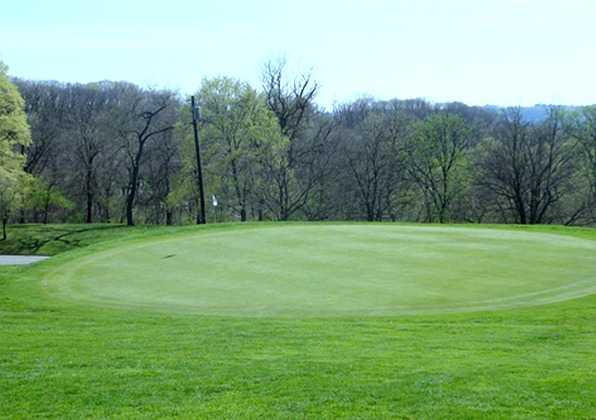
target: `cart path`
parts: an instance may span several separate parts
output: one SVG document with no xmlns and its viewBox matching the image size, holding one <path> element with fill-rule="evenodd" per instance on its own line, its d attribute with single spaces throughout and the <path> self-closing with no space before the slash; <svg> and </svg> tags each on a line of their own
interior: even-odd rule
<svg viewBox="0 0 596 420">
<path fill-rule="evenodd" d="M 50 257 L 44 256 L 33 256 L 11 255 L 0 255 L 0 265 L 26 265 L 34 263 L 48 259 Z"/>
</svg>

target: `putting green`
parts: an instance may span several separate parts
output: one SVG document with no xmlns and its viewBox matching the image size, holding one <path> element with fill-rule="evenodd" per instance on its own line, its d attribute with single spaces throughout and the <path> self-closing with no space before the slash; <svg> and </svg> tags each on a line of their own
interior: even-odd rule
<svg viewBox="0 0 596 420">
<path fill-rule="evenodd" d="M 317 316 L 418 314 L 486 310 L 543 304 L 579 297 L 596 292 L 596 242 L 558 235 L 478 228 L 357 224 L 315 224 L 221 229 L 142 242 L 132 242 L 82 257 L 59 266 L 44 278 L 45 289 L 54 296 L 87 304 L 218 315 L 249 316 Z"/>
</svg>

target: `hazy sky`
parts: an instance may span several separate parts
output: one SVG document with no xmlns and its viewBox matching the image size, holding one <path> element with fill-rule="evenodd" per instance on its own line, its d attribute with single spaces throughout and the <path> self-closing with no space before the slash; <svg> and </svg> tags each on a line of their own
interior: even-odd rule
<svg viewBox="0 0 596 420">
<path fill-rule="evenodd" d="M 15 0 L 3 1 L 0 7 L 0 59 L 10 66 L 10 74 L 24 78 L 68 81 L 127 80 L 146 85 L 179 89 L 183 94 L 195 91 L 203 77 L 225 75 L 242 78 L 258 86 L 260 69 L 267 59 L 285 55 L 294 69 L 311 70 L 322 87 L 317 101 L 325 106 L 367 95 L 383 99 L 421 97 L 434 101 L 462 101 L 470 104 L 531 105 L 537 103 L 583 104 L 596 103 L 596 0 L 286 0 L 229 1 L 173 0 Z"/>
</svg>

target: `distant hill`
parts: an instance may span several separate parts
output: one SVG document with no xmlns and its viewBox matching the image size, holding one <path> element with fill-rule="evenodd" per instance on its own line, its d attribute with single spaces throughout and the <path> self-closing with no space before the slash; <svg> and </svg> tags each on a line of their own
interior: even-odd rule
<svg viewBox="0 0 596 420">
<path fill-rule="evenodd" d="M 527 121 L 532 122 L 536 122 L 543 121 L 547 117 L 548 113 L 548 109 L 554 105 L 540 104 L 535 105 L 527 107 L 520 107 L 522 114 Z M 508 108 L 492 105 L 486 105 L 481 108 L 491 111 L 499 112 Z M 579 110 L 582 107 L 578 106 L 561 105 L 562 108 L 569 111 Z"/>
</svg>

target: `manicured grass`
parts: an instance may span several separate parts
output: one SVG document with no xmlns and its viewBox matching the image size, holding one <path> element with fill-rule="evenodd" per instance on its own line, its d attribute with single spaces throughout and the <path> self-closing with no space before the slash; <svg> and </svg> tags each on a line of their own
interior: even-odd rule
<svg viewBox="0 0 596 420">
<path fill-rule="evenodd" d="M 387 417 L 547 417 L 588 418 L 596 416 L 596 295 L 589 294 L 596 283 L 596 231 L 588 229 L 542 228 L 455 228 L 352 224 L 249 225 L 200 228 L 115 228 L 111 234 L 73 233 L 64 248 L 77 248 L 31 268 L 0 267 L 0 416 L 113 417 L 246 417 L 250 418 Z M 20 237 L 35 237 L 36 225 L 21 229 Z M 482 301 L 482 311 L 466 312 Z M 380 301 L 383 311 L 373 310 Z"/>
<path fill-rule="evenodd" d="M 317 224 L 222 229 L 190 235 L 161 235 L 159 239 L 149 240 L 145 238 L 83 256 L 58 266 L 43 279 L 47 293 L 68 300 L 97 305 L 110 305 L 212 315 L 257 316 L 309 316 L 422 314 L 483 310 L 540 304 L 582 296 L 596 291 L 596 242 L 533 232 L 513 232 L 484 229 L 388 225 L 333 225 Z"/>
</svg>

